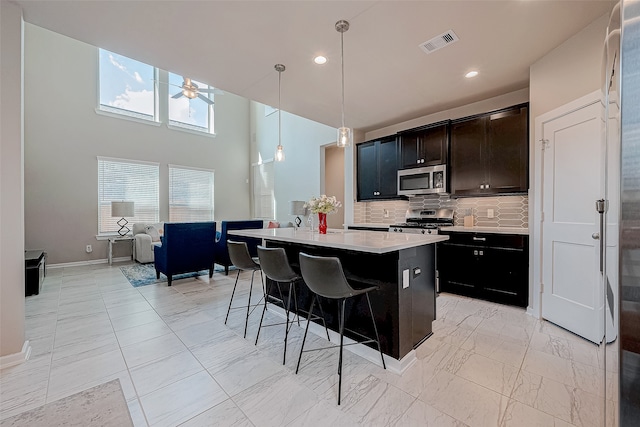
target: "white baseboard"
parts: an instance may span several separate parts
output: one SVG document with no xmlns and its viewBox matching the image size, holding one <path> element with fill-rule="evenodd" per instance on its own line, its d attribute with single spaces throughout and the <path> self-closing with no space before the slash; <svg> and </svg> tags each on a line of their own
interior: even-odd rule
<svg viewBox="0 0 640 427">
<path fill-rule="evenodd" d="M 380 354 L 377 350 L 363 344 L 347 345 L 355 343 L 355 341 L 345 336 L 344 341 L 345 349 L 381 367 L 382 365 Z M 412 350 L 400 360 L 395 359 L 388 355 L 383 355 L 386 367 L 386 369 L 396 374 L 400 375 L 411 366 L 417 362 L 416 351 Z M 309 326 L 309 332 L 313 333 L 318 336 L 326 338 L 326 332 L 324 327 L 318 323 L 311 322 Z M 284 310 L 281 307 L 270 304 L 268 308 L 269 311 L 283 318 L 287 317 Z M 340 334 L 332 330 L 328 330 L 331 344 L 339 345 Z M 293 323 L 295 318 L 293 314 L 290 314 L 290 318 Z"/>
<path fill-rule="evenodd" d="M 0 369 L 2 369 L 20 364 L 24 362 L 29 359 L 31 352 L 31 347 L 28 340 L 26 340 L 23 345 L 21 352 L 3 356 L 0 357 Z"/>
<path fill-rule="evenodd" d="M 47 269 L 51 268 L 52 269 L 62 268 L 67 267 L 73 267 L 93 265 L 102 264 L 107 264 L 109 259 L 98 259 L 96 260 L 80 261 L 64 263 L 52 264 L 47 264 Z M 113 258 L 113 263 L 127 261 L 131 261 L 130 255 L 125 257 L 121 257 Z"/>
</svg>

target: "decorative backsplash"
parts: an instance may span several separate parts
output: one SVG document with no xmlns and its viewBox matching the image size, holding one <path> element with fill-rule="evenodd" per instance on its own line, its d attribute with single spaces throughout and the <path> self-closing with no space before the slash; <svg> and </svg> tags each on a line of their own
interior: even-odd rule
<svg viewBox="0 0 640 427">
<path fill-rule="evenodd" d="M 474 226 L 523 227 L 528 227 L 528 196 L 512 195 L 514 196 L 503 196 L 453 199 L 448 196 L 420 196 L 412 197 L 407 201 L 390 201 L 356 202 L 354 206 L 354 223 L 372 223 L 393 224 L 405 222 L 405 214 L 407 209 L 425 209 L 450 208 L 454 210 L 455 225 L 463 226 L 464 216 L 470 214 L 474 216 Z M 493 218 L 488 217 L 488 209 L 493 209 Z"/>
</svg>

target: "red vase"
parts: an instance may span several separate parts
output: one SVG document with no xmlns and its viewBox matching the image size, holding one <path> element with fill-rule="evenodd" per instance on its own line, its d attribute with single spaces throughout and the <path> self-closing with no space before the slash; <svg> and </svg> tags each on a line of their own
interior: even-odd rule
<svg viewBox="0 0 640 427">
<path fill-rule="evenodd" d="M 318 213 L 319 221 L 319 223 L 318 230 L 320 234 L 326 234 L 327 230 L 326 213 Z"/>
</svg>

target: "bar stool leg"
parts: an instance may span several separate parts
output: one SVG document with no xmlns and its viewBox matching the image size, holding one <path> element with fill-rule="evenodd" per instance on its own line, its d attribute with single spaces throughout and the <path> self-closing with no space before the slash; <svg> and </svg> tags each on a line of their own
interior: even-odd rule
<svg viewBox="0 0 640 427">
<path fill-rule="evenodd" d="M 289 329 L 289 319 L 291 299 L 291 296 L 293 288 L 293 282 L 289 282 L 289 290 L 287 303 L 286 308 L 286 325 L 284 343 L 283 361 L 283 365 L 287 364 L 286 363 L 286 357 L 287 345 Z"/>
<path fill-rule="evenodd" d="M 338 405 L 340 405 L 341 399 L 341 385 L 342 373 L 343 351 L 344 325 L 345 321 L 345 298 L 341 302 L 339 317 L 340 341 L 339 356 L 338 373 L 339 377 L 338 392 Z"/>
<path fill-rule="evenodd" d="M 229 314 L 234 296 L 239 278 L 240 270 L 238 270 L 236 280 L 234 286 L 229 304 L 228 310 L 225 319 L 225 326 L 227 323 Z"/>
<path fill-rule="evenodd" d="M 251 302 L 252 290 L 254 279 L 255 270 L 253 270 L 252 273 L 251 281 L 250 286 L 249 295 L 247 307 L 247 312 L 245 322 L 244 338 L 246 338 L 248 323 L 248 318 L 249 318 Z"/>
<path fill-rule="evenodd" d="M 320 303 L 320 299 L 318 299 L 318 304 L 322 318 L 323 325 L 324 325 L 327 336 L 328 341 L 330 341 L 330 338 L 327 326 L 326 325 L 325 316 L 322 307 Z M 309 316 L 311 316 L 311 313 L 309 313 Z"/>
<path fill-rule="evenodd" d="M 297 364 L 296 371 L 295 373 L 297 374 L 299 369 L 302 355 L 306 338 L 308 332 L 310 321 L 311 320 L 307 320 L 307 323 L 304 334 L 298 361 Z M 309 312 L 310 313 L 312 313 L 316 299 L 316 295 L 314 294 L 312 298 L 311 306 Z M 310 318 L 311 314 L 309 314 Z"/>
<path fill-rule="evenodd" d="M 261 328 L 263 321 L 264 315 L 267 308 L 267 297 L 270 293 L 272 288 L 272 282 L 269 282 L 269 286 L 267 290 L 265 291 L 263 285 L 264 299 L 264 304 L 259 325 L 258 331 L 256 337 L 255 344 L 253 345 L 257 345 L 258 339 L 260 334 Z"/>
<path fill-rule="evenodd" d="M 290 288 L 293 290 L 294 304 L 297 320 L 298 325 L 300 328 L 300 316 L 298 308 L 296 291 L 295 288 L 295 280 L 291 282 L 292 287 Z"/>
<path fill-rule="evenodd" d="M 376 341 L 378 345 L 378 349 L 382 360 L 383 368 L 386 369 L 386 367 L 383 355 L 381 348 L 380 341 L 374 316 L 368 292 L 365 294 L 367 300 L 370 311 L 375 333 L 376 339 Z"/>
</svg>

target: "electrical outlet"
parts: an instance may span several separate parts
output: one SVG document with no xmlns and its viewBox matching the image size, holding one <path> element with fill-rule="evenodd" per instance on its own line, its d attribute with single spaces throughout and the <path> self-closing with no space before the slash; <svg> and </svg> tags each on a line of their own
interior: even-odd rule
<svg viewBox="0 0 640 427">
<path fill-rule="evenodd" d="M 487 209 L 487 217 L 490 218 L 494 218 L 494 209 Z"/>
<path fill-rule="evenodd" d="M 92 251 L 92 245 L 86 245 L 86 249 L 85 249 L 87 253 L 91 253 Z"/>
</svg>

